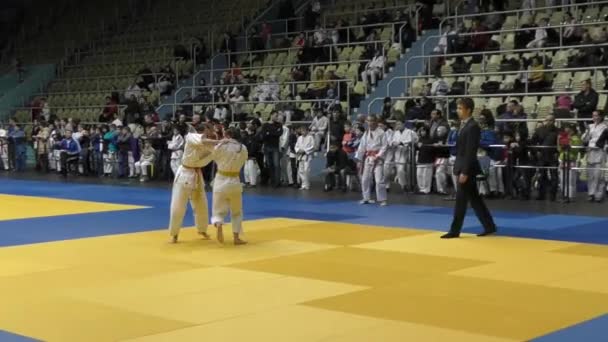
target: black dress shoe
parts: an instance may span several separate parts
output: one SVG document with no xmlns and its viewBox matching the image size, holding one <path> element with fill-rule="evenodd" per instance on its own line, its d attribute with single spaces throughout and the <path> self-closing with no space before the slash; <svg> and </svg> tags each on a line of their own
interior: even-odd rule
<svg viewBox="0 0 608 342">
<path fill-rule="evenodd" d="M 446 239 L 459 238 L 459 234 L 450 232 L 447 233 L 441 236 L 442 239 Z"/>
<path fill-rule="evenodd" d="M 496 227 L 493 228 L 488 230 L 476 235 L 479 237 L 487 236 L 495 234 L 497 231 Z"/>
</svg>

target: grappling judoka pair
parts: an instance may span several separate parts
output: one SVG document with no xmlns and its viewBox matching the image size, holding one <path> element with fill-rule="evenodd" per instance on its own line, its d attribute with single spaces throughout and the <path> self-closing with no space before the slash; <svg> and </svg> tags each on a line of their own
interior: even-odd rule
<svg viewBox="0 0 608 342">
<path fill-rule="evenodd" d="M 213 135 L 211 127 L 201 126 L 196 131 L 192 128 L 185 138 L 185 143 L 181 166 L 176 171 L 172 193 L 169 229 L 172 243 L 177 243 L 188 200 L 189 199 L 194 213 L 195 225 L 199 234 L 205 239 L 210 238 L 207 232 L 208 220 L 208 211 L 204 180 L 201 169 L 212 161 L 216 162 L 217 172 L 213 184 L 212 223 L 217 229 L 217 240 L 222 244 L 224 240 L 222 227 L 226 216 L 230 211 L 235 246 L 248 243 L 241 238 L 242 230 L 242 186 L 239 176 L 241 170 L 248 158 L 248 153 L 246 147 L 234 139 L 236 131 L 232 128 L 225 131 L 223 141 L 213 140 L 206 138 Z"/>
</svg>

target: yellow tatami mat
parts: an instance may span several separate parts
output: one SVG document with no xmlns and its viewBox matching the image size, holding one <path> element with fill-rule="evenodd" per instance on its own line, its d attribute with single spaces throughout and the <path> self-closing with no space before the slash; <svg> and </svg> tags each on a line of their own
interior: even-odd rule
<svg viewBox="0 0 608 342">
<path fill-rule="evenodd" d="M 192 228 L 181 233 L 179 245 L 169 245 L 166 230 L 0 248 L 0 329 L 42 340 L 57 341 L 285 341 L 296 342 L 447 341 L 480 342 L 528 340 L 608 312 L 608 254 L 604 246 L 502 237 L 476 238 L 465 236 L 459 240 L 439 240 L 439 233 L 419 230 L 373 227 L 350 224 L 276 218 L 244 222 L 250 245 L 238 247 L 200 240 Z M 79 207 L 84 211 L 112 209 L 98 203 L 78 204 L 62 212 L 42 212 L 46 216 L 73 213 Z"/>
<path fill-rule="evenodd" d="M 2 210 L 0 210 L 0 221 L 7 220 L 53 216 L 114 211 L 123 210 L 140 209 L 145 207 L 140 206 L 93 202 L 87 201 L 59 199 L 55 198 L 14 195 L 0 194 L 0 203 L 2 203 Z"/>
</svg>

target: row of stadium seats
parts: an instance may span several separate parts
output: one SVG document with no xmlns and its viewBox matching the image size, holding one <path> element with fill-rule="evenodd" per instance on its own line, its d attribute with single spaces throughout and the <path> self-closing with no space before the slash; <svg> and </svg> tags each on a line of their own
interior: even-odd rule
<svg viewBox="0 0 608 342">
<path fill-rule="evenodd" d="M 52 108 L 59 107 L 93 106 L 98 105 L 105 105 L 107 97 L 111 96 L 112 91 L 108 90 L 109 91 L 89 92 L 49 93 L 47 97 L 47 101 Z M 150 103 L 154 103 L 158 101 L 160 97 L 159 91 L 145 91 L 141 93 Z"/>
<path fill-rule="evenodd" d="M 567 71 L 553 72 L 550 70 L 544 72 L 545 81 L 552 81 L 552 86 L 545 90 L 561 91 L 570 90 L 577 91 L 581 89 L 582 82 L 588 79 L 591 79 L 593 87 L 597 89 L 604 89 L 606 81 L 605 71 L 599 70 L 594 73 L 590 71 L 581 71 L 569 72 Z M 501 84 L 499 90 L 506 92 L 513 90 L 516 80 L 519 79 L 525 83 L 525 79 L 516 74 L 508 75 L 493 75 L 489 74 L 488 76 L 461 76 L 457 78 L 453 77 L 445 77 L 444 79 L 451 89 L 455 82 L 461 82 L 467 93 L 474 94 L 478 94 L 482 93 L 482 85 L 487 82 L 497 82 Z M 425 85 L 434 82 L 435 78 L 417 78 L 412 81 L 410 89 L 410 96 L 418 96 L 424 88 Z"/>
</svg>

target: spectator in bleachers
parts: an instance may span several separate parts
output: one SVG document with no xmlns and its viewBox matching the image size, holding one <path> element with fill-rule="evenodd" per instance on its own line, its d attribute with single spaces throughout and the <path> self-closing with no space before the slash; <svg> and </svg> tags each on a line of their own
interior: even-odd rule
<svg viewBox="0 0 608 342">
<path fill-rule="evenodd" d="M 563 29 L 563 43 L 566 45 L 570 45 L 581 41 L 582 35 L 583 34 L 581 26 L 576 26 L 577 22 L 576 18 L 569 12 L 566 12 L 564 24 L 569 25 Z"/>
<path fill-rule="evenodd" d="M 300 32 L 295 38 L 292 43 L 292 47 L 297 47 L 302 48 L 305 46 L 306 42 L 306 38 L 304 32 Z"/>
<path fill-rule="evenodd" d="M 523 0 L 522 4 L 522 9 L 527 10 L 529 11 L 525 12 L 528 15 L 534 15 L 536 6 L 536 0 Z"/>
<path fill-rule="evenodd" d="M 457 56 L 451 66 L 452 66 L 453 72 L 456 74 L 460 74 L 469 73 L 470 69 L 470 63 L 469 63 L 465 60 L 463 56 Z"/>
<path fill-rule="evenodd" d="M 541 61 L 540 57 L 533 57 L 532 64 L 529 69 L 530 70 L 528 88 L 531 91 L 543 91 L 546 86 L 544 67 Z"/>
<path fill-rule="evenodd" d="M 578 118 L 591 119 L 592 113 L 597 107 L 599 98 L 598 94 L 592 87 L 591 80 L 587 80 L 583 81 L 581 91 L 575 97 L 574 103 L 573 108 L 574 106 Z M 584 131 L 584 122 L 580 120 L 579 127 Z"/>
<path fill-rule="evenodd" d="M 545 46 L 547 42 L 548 37 L 548 33 L 546 27 L 548 24 L 548 19 L 545 17 L 540 19 L 540 23 L 538 27 L 536 28 L 534 36 L 534 39 L 525 46 L 528 48 L 540 48 Z"/>
<path fill-rule="evenodd" d="M 608 126 L 604 120 L 604 116 L 601 112 L 596 110 L 592 114 L 593 123 L 589 125 L 583 135 L 582 139 L 587 148 L 586 156 L 588 169 L 587 174 L 588 200 L 591 202 L 602 202 L 604 198 L 606 188 L 605 179 L 602 174 L 604 172 L 600 170 L 606 164 L 607 155 L 605 148 L 608 142 Z"/>
<path fill-rule="evenodd" d="M 472 32 L 473 34 L 470 41 L 470 50 L 476 52 L 481 51 L 485 51 L 490 41 L 491 35 L 484 32 L 488 31 L 488 29 L 479 19 L 474 19 L 472 26 Z M 473 56 L 473 60 L 481 59 L 483 57 L 480 55 Z"/>
<path fill-rule="evenodd" d="M 265 22 L 263 22 L 261 26 L 260 36 L 264 45 L 265 50 L 266 49 L 272 49 L 272 27 L 269 23 Z"/>
<path fill-rule="evenodd" d="M 376 86 L 378 78 L 382 78 L 384 71 L 385 64 L 386 60 L 381 51 L 377 50 L 375 53 L 374 57 L 371 61 L 366 64 L 361 76 L 362 81 L 369 87 L 371 83 L 371 86 Z"/>
<path fill-rule="evenodd" d="M 111 97 L 107 96 L 106 99 L 106 105 L 105 105 L 103 110 L 98 119 L 98 122 L 103 123 L 109 123 L 115 120 L 116 116 L 118 112 L 118 107 L 116 103 L 112 101 Z"/>
<path fill-rule="evenodd" d="M 151 140 L 146 140 L 144 144 L 144 148 L 140 160 L 135 163 L 135 175 L 140 177 L 140 182 L 144 182 L 149 179 L 148 174 L 148 167 L 153 167 L 155 163 L 156 157 L 156 152 L 152 146 Z"/>
<path fill-rule="evenodd" d="M 412 44 L 416 41 L 416 31 L 413 27 L 410 19 L 408 15 L 400 10 L 398 10 L 395 15 L 395 22 L 404 22 L 402 23 L 394 24 L 393 29 L 396 34 L 394 39 L 397 41 L 401 40 L 403 50 L 410 48 Z M 401 33 L 401 37 L 398 37 L 399 33 Z"/>
<path fill-rule="evenodd" d="M 227 53 L 227 60 L 230 60 L 230 53 L 236 52 L 236 42 L 234 38 L 231 33 L 227 31 L 223 35 L 223 37 L 221 45 L 220 52 Z"/>
<path fill-rule="evenodd" d="M 494 4 L 488 4 L 488 11 L 484 11 L 486 12 L 490 12 L 490 14 L 486 16 L 484 22 L 489 31 L 493 31 L 500 30 L 504 19 L 502 14 L 498 13 L 495 9 Z M 485 3 L 490 3 L 487 1 L 485 1 Z"/>
<path fill-rule="evenodd" d="M 555 124 L 555 119 L 552 115 L 548 115 L 542 125 L 537 128 L 531 140 L 531 145 L 542 146 L 546 147 L 533 149 L 536 161 L 536 165 L 540 167 L 538 171 L 539 175 L 539 188 L 537 200 L 544 200 L 548 191 L 551 200 L 555 201 L 557 196 L 558 184 L 557 170 L 558 162 L 557 148 L 558 134 L 558 130 Z"/>
</svg>

